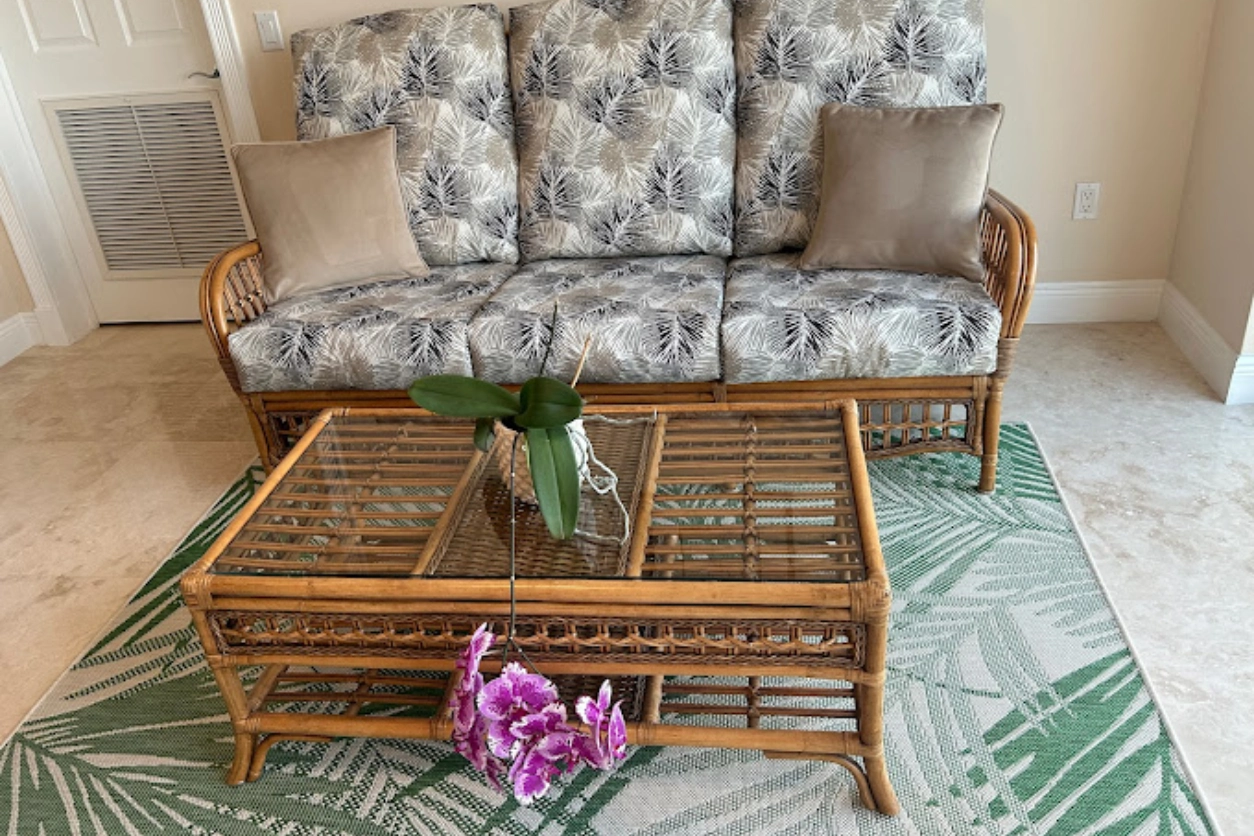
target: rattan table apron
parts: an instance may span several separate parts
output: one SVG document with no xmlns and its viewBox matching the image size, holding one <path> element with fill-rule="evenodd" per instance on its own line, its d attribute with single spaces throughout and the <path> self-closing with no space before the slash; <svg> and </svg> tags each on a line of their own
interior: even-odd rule
<svg viewBox="0 0 1254 836">
<path fill-rule="evenodd" d="M 517 503 L 516 643 L 570 700 L 610 677 L 629 712 L 630 743 L 756 749 L 770 757 L 826 760 L 848 768 L 867 807 L 892 815 L 899 809 L 883 762 L 882 717 L 889 587 L 880 550 L 854 403 L 702 405 L 653 408 L 603 407 L 585 423 L 597 455 L 618 473 L 622 505 L 588 491 L 579 516 L 583 536 L 559 544 L 547 537 L 536 509 Z M 502 637 L 509 621 L 509 495 L 494 457 L 509 454 L 499 446 L 487 455 L 473 449 L 472 424 L 411 410 L 342 409 L 325 411 L 183 581 L 181 588 L 233 724 L 237 751 L 226 780 L 233 784 L 260 777 L 270 745 L 285 740 L 323 740 L 341 736 L 448 739 L 452 728 L 448 710 L 456 657 L 476 625 L 487 620 Z M 335 706 L 338 714 L 285 711 L 293 704 Z M 624 512 L 632 520 L 630 539 L 618 543 Z"/>
</svg>

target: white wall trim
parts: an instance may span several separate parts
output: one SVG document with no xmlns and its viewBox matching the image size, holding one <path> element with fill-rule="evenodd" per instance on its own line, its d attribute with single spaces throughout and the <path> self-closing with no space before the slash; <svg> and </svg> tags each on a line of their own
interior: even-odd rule
<svg viewBox="0 0 1254 836">
<path fill-rule="evenodd" d="M 228 0 L 199 0 L 202 10 L 219 73 L 223 96 L 225 100 L 233 143 L 260 142 L 260 134 L 251 97 L 242 50 Z"/>
<path fill-rule="evenodd" d="M 1132 280 L 1128 281 L 1064 282 L 1040 283 L 1036 285 L 1027 320 L 1027 324 L 1048 324 L 1114 322 L 1148 322 L 1156 319 L 1165 282 L 1161 280 Z"/>
<path fill-rule="evenodd" d="M 53 344 L 67 344 L 78 340 L 96 327 L 97 321 L 86 286 L 31 138 L 4 60 L 0 54 L 0 218 L 6 227 L 35 305 L 41 341 Z"/>
<path fill-rule="evenodd" d="M 0 366 L 4 365 L 32 347 L 44 343 L 38 318 L 34 312 L 24 312 L 12 316 L 0 322 Z"/>
<path fill-rule="evenodd" d="M 1254 355 L 1240 356 L 1214 329 L 1174 285 L 1167 283 L 1164 292 L 1160 323 L 1188 360 L 1226 404 L 1254 403 Z"/>
<path fill-rule="evenodd" d="M 68 343 L 60 317 L 56 310 L 51 293 L 38 256 L 32 244 L 17 207 L 2 177 L 0 177 L 0 223 L 7 233 L 35 307 L 31 315 L 35 317 L 39 344 L 43 344 L 50 336 L 59 344 Z"/>
<path fill-rule="evenodd" d="M 1238 357 L 1234 367 L 1233 375 L 1228 391 L 1226 403 L 1233 405 L 1254 404 L 1254 354 L 1245 354 Z"/>
</svg>

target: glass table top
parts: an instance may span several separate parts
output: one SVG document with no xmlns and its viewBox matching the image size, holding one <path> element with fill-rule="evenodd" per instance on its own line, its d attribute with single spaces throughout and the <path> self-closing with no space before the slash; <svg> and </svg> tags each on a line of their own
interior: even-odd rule
<svg viewBox="0 0 1254 836">
<path fill-rule="evenodd" d="M 866 578 L 860 518 L 870 516 L 869 499 L 856 500 L 847 446 L 857 427 L 846 428 L 840 409 L 682 410 L 662 411 L 606 407 L 603 414 L 585 415 L 584 426 L 595 459 L 582 489 L 577 535 L 566 541 L 553 540 L 527 492 L 524 478 L 517 478 L 513 510 L 516 573 L 519 578 L 613 578 L 851 582 Z M 408 410 L 345 410 L 314 422 L 303 449 L 290 456 L 261 490 L 262 501 L 213 561 L 209 571 L 216 574 L 285 576 L 506 578 L 510 572 L 511 500 L 508 480 L 510 443 L 500 432 L 492 451 L 482 455 L 472 446 L 473 421 L 435 417 Z"/>
</svg>

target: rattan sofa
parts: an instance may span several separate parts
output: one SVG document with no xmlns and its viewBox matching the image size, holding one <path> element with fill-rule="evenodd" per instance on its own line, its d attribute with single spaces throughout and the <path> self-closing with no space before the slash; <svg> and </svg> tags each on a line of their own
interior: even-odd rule
<svg viewBox="0 0 1254 836">
<path fill-rule="evenodd" d="M 675 273 L 676 258 L 697 252 L 701 270 L 718 274 L 692 313 L 706 323 L 706 343 L 713 326 L 713 358 L 685 378 L 681 370 L 628 363 L 613 355 L 579 388 L 593 403 L 634 403 L 808 401 L 854 397 L 860 405 L 864 446 L 872 457 L 938 451 L 959 451 L 981 457 L 980 491 L 994 490 L 1002 394 L 1032 296 L 1036 265 L 1037 238 L 1029 217 L 1003 196 L 990 190 L 980 224 L 986 274 L 980 294 L 988 311 L 989 330 L 978 347 L 983 359 L 943 374 L 860 374 L 858 362 L 821 366 L 853 369 L 853 373 L 801 380 L 781 378 L 779 373 L 755 375 L 755 364 L 744 363 L 729 325 L 737 310 L 734 285 L 765 259 L 778 272 L 756 279 L 769 297 L 771 275 L 799 278 L 799 273 L 777 270 L 787 255 L 769 255 L 797 249 L 813 218 L 817 196 L 804 195 L 789 202 L 756 185 L 775 161 L 789 155 L 803 164 L 815 154 L 814 126 L 763 117 L 763 101 L 785 101 L 787 96 L 747 101 L 766 86 L 831 100 L 833 89 L 853 102 L 891 106 L 983 100 L 983 29 L 968 0 L 939 0 L 935 27 L 963 24 L 971 30 L 962 37 L 941 38 L 935 29 L 933 44 L 959 44 L 968 51 L 914 66 L 915 56 L 892 42 L 907 24 L 922 38 L 917 4 L 900 0 L 894 13 L 900 18 L 871 58 L 883 78 L 873 95 L 832 84 L 848 75 L 850 62 L 780 70 L 778 59 L 763 52 L 777 47 L 779 30 L 788 25 L 786 0 L 740 0 L 733 28 L 729 5 L 721 0 L 692 0 L 691 9 L 710 9 L 708 32 L 689 22 L 687 28 L 712 42 L 695 44 L 692 55 L 726 55 L 726 66 L 713 66 L 710 78 L 721 79 L 735 71 L 732 103 L 716 97 L 701 65 L 667 80 L 648 76 L 664 71 L 642 59 L 638 65 L 645 80 L 637 85 L 648 95 L 679 98 L 686 83 L 699 106 L 720 109 L 723 122 L 706 120 L 707 130 L 730 132 L 700 164 L 717 166 L 726 177 L 705 178 L 725 190 L 726 230 L 683 242 L 645 235 L 634 251 L 601 243 L 591 251 L 568 243 L 593 239 L 578 228 L 581 218 L 572 213 L 555 220 L 534 198 L 539 165 L 553 166 L 553 148 L 529 151 L 526 144 L 544 141 L 528 108 L 563 106 L 553 99 L 579 87 L 578 79 L 557 92 L 533 89 L 537 32 L 544 32 L 545 15 L 564 5 L 584 3 L 572 13 L 591 15 L 602 6 L 582 0 L 550 0 L 514 11 L 510 41 L 495 7 L 479 5 L 392 13 L 352 21 L 326 31 L 299 33 L 293 38 L 301 139 L 371 127 L 347 96 L 328 97 L 325 89 L 334 89 L 334 72 L 359 73 L 363 54 L 373 57 L 385 48 L 445 50 L 435 33 L 483 28 L 447 48 L 488 50 L 480 55 L 454 57 L 459 76 L 416 92 L 415 69 L 386 96 L 408 97 L 411 114 L 437 98 L 442 118 L 458 118 L 455 102 L 470 102 L 482 109 L 483 96 L 459 95 L 457 85 L 477 84 L 476 91 L 497 89 L 508 80 L 514 100 L 494 120 L 498 142 L 502 120 L 511 132 L 516 118 L 520 133 L 517 168 L 506 168 L 499 187 L 508 203 L 516 186 L 516 226 L 496 222 L 496 239 L 478 238 L 469 223 L 480 210 L 479 196 L 468 196 L 460 210 L 440 218 L 422 178 L 432 176 L 427 149 L 404 145 L 413 134 L 392 110 L 383 121 L 398 125 L 402 179 L 416 178 L 404 192 L 415 196 L 408 208 L 415 237 L 436 278 L 388 293 L 427 293 L 453 271 L 485 271 L 497 276 L 458 324 L 459 360 L 436 367 L 425 366 L 362 377 L 340 376 L 353 385 L 320 385 L 319 381 L 339 378 L 286 376 L 258 384 L 257 356 L 243 364 L 238 334 L 253 339 L 279 317 L 266 305 L 262 282 L 262 249 L 255 240 L 225 251 L 209 265 L 201 285 L 202 319 L 227 378 L 245 406 L 264 464 L 272 468 L 300 436 L 311 417 L 329 406 L 408 406 L 405 377 L 449 371 L 479 375 L 514 384 L 522 366 L 493 340 L 492 317 L 512 316 L 510 306 L 556 307 L 550 297 L 534 302 L 551 284 L 597 291 L 598 272 L 617 271 L 640 283 L 634 299 L 614 299 L 621 308 L 665 306 L 650 284 L 650 271 Z M 817 56 L 824 36 L 834 43 L 847 43 L 847 34 L 831 34 L 810 22 L 805 33 Z M 859 283 L 863 274 L 827 276 L 838 285 L 831 298 L 854 298 L 840 290 L 840 282 Z M 655 190 L 639 203 L 648 211 L 669 211 Z M 864 287 L 854 304 L 878 304 L 886 294 Z M 597 43 L 604 43 L 616 20 L 595 18 Z M 832 7 L 832 27 L 845 18 L 834 10 L 859 0 L 820 0 Z M 709 200 L 701 196 L 704 215 L 694 221 L 683 217 L 686 231 L 707 221 Z M 941 277 L 915 276 L 911 287 L 929 287 Z M 680 276 L 667 279 L 687 286 L 711 276 Z M 664 8 L 658 0 L 636 0 L 644 11 Z M 938 316 L 921 297 L 917 303 L 924 316 Z M 456 248 L 439 238 L 457 229 Z M 751 117 L 735 118 L 735 107 L 752 109 Z M 439 66 L 428 54 L 421 70 Z M 585 96 L 577 102 L 585 115 L 590 112 Z M 689 195 L 687 204 L 671 213 L 686 211 L 696 203 Z M 298 310 L 317 310 L 317 299 Z M 363 51 L 360 42 L 374 38 L 370 49 Z M 516 275 L 509 261 L 523 261 Z M 330 323 L 334 311 L 317 313 Z M 486 80 L 464 77 L 487 72 Z M 344 294 L 325 305 L 343 304 Z M 563 225 L 570 228 L 557 235 L 552 230 Z M 650 118 L 638 109 L 633 119 Z M 903 307 L 900 292 L 892 304 Z M 345 43 L 355 52 L 345 58 Z M 594 112 L 605 120 L 604 106 Z M 336 319 L 333 328 L 348 327 Z"/>
</svg>

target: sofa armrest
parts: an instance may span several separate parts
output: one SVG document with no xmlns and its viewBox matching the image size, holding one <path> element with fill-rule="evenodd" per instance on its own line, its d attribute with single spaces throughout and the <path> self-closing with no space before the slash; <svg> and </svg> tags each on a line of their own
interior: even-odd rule
<svg viewBox="0 0 1254 836">
<path fill-rule="evenodd" d="M 260 316 L 266 309 L 262 280 L 262 258 L 260 245 L 255 239 L 221 253 L 208 266 L 203 274 L 200 289 L 200 307 L 202 320 L 220 363 L 234 389 L 240 393 L 239 379 L 229 352 L 228 337 L 238 327 Z"/>
<path fill-rule="evenodd" d="M 997 192 L 990 189 L 981 218 L 981 239 L 986 270 L 984 283 L 987 291 L 1000 307 L 1003 319 L 1001 333 L 1002 338 L 1018 338 L 1022 331 L 1034 289 L 1037 257 L 1037 237 L 1034 225 L 1024 211 Z"/>
</svg>

